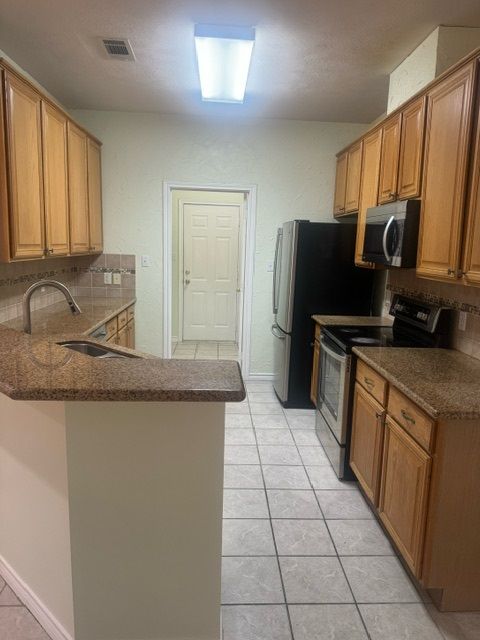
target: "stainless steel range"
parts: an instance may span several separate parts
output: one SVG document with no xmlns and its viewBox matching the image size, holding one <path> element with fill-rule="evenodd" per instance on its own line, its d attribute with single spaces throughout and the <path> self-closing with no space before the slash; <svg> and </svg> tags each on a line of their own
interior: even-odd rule
<svg viewBox="0 0 480 640">
<path fill-rule="evenodd" d="M 351 355 L 354 346 L 411 347 L 436 347 L 447 346 L 448 338 L 449 316 L 448 310 L 433 304 L 416 301 L 400 295 L 394 295 L 389 313 L 394 316 L 393 326 L 357 326 L 329 325 L 322 327 L 320 357 L 319 380 L 317 394 L 316 432 L 339 478 L 346 479 L 354 478 L 348 463 L 349 455 L 353 391 L 355 376 L 355 358 Z"/>
</svg>

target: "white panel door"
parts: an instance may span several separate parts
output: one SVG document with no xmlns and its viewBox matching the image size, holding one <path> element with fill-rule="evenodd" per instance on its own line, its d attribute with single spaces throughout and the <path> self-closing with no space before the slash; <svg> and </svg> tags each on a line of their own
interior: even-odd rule
<svg viewBox="0 0 480 640">
<path fill-rule="evenodd" d="M 184 279 L 183 322 L 183 340 L 193 340 L 235 341 L 236 335 L 238 252 L 239 236 L 240 206 L 234 205 L 185 204 L 183 206 L 184 243 L 183 254 Z"/>
</svg>

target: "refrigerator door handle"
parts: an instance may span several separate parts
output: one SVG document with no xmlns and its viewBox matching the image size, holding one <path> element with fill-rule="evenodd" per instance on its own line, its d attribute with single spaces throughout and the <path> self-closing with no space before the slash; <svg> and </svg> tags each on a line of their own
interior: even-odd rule
<svg viewBox="0 0 480 640">
<path fill-rule="evenodd" d="M 277 295 L 277 271 L 278 267 L 279 257 L 280 244 L 282 236 L 282 230 L 278 228 L 277 233 L 274 262 L 273 277 L 272 302 L 273 314 L 276 314 L 278 310 Z"/>
<path fill-rule="evenodd" d="M 274 336 L 275 337 L 279 339 L 284 340 L 286 339 L 286 337 L 279 329 L 277 325 L 273 324 L 271 328 L 271 332 Z"/>
</svg>

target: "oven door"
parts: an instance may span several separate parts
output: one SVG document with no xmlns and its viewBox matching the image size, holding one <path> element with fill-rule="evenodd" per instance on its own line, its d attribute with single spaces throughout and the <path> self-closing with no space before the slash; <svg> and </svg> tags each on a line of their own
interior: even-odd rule
<svg viewBox="0 0 480 640">
<path fill-rule="evenodd" d="M 340 445 L 345 445 L 347 438 L 347 422 L 350 376 L 351 356 L 343 352 L 332 342 L 322 334 L 321 340 L 319 381 L 317 406 L 331 431 Z"/>
</svg>

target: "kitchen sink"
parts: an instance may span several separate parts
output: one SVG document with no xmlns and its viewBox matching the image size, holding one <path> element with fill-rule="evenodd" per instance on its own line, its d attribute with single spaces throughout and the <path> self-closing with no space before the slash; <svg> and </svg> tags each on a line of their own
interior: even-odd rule
<svg viewBox="0 0 480 640">
<path fill-rule="evenodd" d="M 107 347 L 84 341 L 66 341 L 57 343 L 59 345 L 64 347 L 92 357 L 103 359 L 110 358 L 138 358 L 139 356 L 117 352 Z"/>
</svg>

